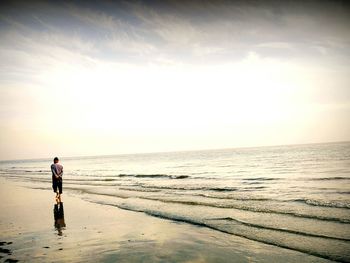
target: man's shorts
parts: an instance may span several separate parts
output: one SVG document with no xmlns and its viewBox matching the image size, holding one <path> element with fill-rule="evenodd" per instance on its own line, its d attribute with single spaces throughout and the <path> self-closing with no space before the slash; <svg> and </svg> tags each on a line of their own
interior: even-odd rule
<svg viewBox="0 0 350 263">
<path fill-rule="evenodd" d="M 57 187 L 59 191 L 59 194 L 62 194 L 62 181 L 54 180 L 53 179 L 52 186 L 53 190 L 56 194 L 57 192 Z"/>
</svg>

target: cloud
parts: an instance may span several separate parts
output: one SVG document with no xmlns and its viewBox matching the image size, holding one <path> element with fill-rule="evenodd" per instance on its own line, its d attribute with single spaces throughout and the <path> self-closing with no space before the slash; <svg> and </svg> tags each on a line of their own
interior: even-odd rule
<svg viewBox="0 0 350 263">
<path fill-rule="evenodd" d="M 173 145 L 185 149 L 198 135 L 212 147 L 234 146 L 237 141 L 264 144 L 257 133 L 266 134 L 270 143 L 285 143 L 278 133 L 298 140 L 294 134 L 304 134 L 303 143 L 312 138 L 311 127 L 334 125 L 319 136 L 320 140 L 344 139 L 349 126 L 345 120 L 350 108 L 349 76 L 350 42 L 348 11 L 341 9 L 339 3 L 308 1 L 305 5 L 295 2 L 284 4 L 278 2 L 216 1 L 162 1 L 149 3 L 145 1 L 59 2 L 12 2 L 0 10 L 0 114 L 3 133 L 9 152 L 13 143 L 32 139 L 44 148 L 50 138 L 57 139 L 62 135 L 68 143 L 61 148 L 74 148 L 74 153 L 84 153 L 84 146 L 91 140 L 98 146 L 99 137 L 104 136 L 114 143 L 106 147 L 111 151 L 121 145 L 118 138 L 125 140 L 124 147 L 138 151 L 138 145 L 132 141 L 148 141 L 157 142 L 157 138 L 163 138 L 162 145 L 171 138 Z M 73 147 L 75 139 L 82 133 L 88 134 Z M 52 116 L 60 116 L 60 129 L 56 129 L 57 120 Z M 327 121 L 322 122 L 322 116 L 327 116 Z M 155 149 L 140 149 L 149 152 Z M 7 156 L 3 150 L 0 156 Z"/>
<path fill-rule="evenodd" d="M 159 63 L 163 61 L 172 61 L 169 63 L 220 63 L 241 60 L 251 49 L 263 56 L 284 59 L 324 57 L 341 57 L 344 53 L 348 55 L 350 37 L 348 11 L 341 9 L 339 3 L 332 4 L 324 1 L 320 3 L 311 1 L 303 5 L 296 2 L 283 5 L 273 1 L 262 3 L 216 1 L 187 1 L 181 4 L 173 0 L 150 4 L 139 0 L 130 2 L 103 2 L 99 5 L 90 3 L 80 4 L 73 2 L 63 2 L 63 4 L 38 2 L 29 8 L 30 12 L 26 13 L 23 6 L 16 11 L 2 12 L 2 20 L 9 24 L 11 29 L 32 34 L 35 39 L 49 45 L 59 46 L 80 53 L 113 61 L 141 63 Z M 31 21 L 27 27 L 25 22 Z"/>
</svg>

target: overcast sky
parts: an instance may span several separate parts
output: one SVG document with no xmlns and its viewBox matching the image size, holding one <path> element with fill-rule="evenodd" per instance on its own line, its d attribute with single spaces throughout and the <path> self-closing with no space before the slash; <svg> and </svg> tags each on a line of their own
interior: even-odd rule
<svg viewBox="0 0 350 263">
<path fill-rule="evenodd" d="M 0 159 L 10 159 L 148 152 L 219 148 L 338 141 L 350 140 L 350 7 L 340 1 L 124 1 L 117 2 L 61 1 L 36 2 L 29 1 L 8 1 L 0 6 Z"/>
</svg>

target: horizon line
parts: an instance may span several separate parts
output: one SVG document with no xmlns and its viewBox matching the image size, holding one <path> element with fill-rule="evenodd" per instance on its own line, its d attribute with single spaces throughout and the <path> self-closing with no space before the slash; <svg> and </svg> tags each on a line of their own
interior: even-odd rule
<svg viewBox="0 0 350 263">
<path fill-rule="evenodd" d="M 281 144 L 262 145 L 256 146 L 248 146 L 217 148 L 196 149 L 188 150 L 174 150 L 166 151 L 146 152 L 124 153 L 109 154 L 91 155 L 85 155 L 67 156 L 59 157 L 59 159 L 63 159 L 84 158 L 109 157 L 115 156 L 132 155 L 156 154 L 167 153 L 189 152 L 208 151 L 239 149 L 259 148 L 270 147 L 293 146 L 303 145 L 322 144 L 348 143 L 350 142 L 350 140 L 343 141 L 338 141 L 316 142 L 303 143 Z M 37 158 L 14 159 L 0 159 L 0 163 L 3 162 L 27 161 L 46 160 L 50 160 L 54 158 L 47 157 L 35 157 Z"/>
</svg>

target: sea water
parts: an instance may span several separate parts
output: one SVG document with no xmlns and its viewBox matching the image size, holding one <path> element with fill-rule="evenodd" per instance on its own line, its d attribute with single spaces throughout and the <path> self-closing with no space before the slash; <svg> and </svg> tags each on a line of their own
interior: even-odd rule
<svg viewBox="0 0 350 263">
<path fill-rule="evenodd" d="M 87 157 L 61 158 L 64 169 L 64 189 L 89 201 L 97 203 L 145 213 L 149 215 L 206 227 L 214 231 L 218 231 L 279 247 L 286 248 L 322 258 L 346 262 L 350 262 L 350 142 L 334 143 L 247 148 L 161 153 Z M 25 186 L 40 189 L 51 189 L 50 159 L 0 161 L 0 176 L 22 182 Z"/>
</svg>

